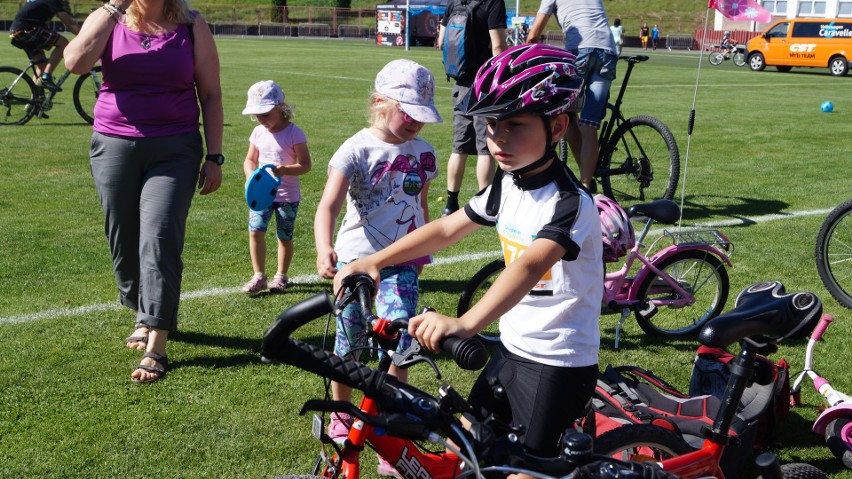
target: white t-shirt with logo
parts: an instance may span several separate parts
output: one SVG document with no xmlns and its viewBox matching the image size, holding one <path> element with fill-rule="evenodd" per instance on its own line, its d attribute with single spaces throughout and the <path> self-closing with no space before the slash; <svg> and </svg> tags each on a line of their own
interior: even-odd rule
<svg viewBox="0 0 852 479">
<path fill-rule="evenodd" d="M 566 253 L 516 306 L 501 317 L 499 325 L 501 342 L 512 353 L 543 364 L 562 367 L 579 367 L 597 364 L 600 339 L 598 323 L 603 291 L 602 239 L 598 211 L 591 197 L 579 187 L 577 181 L 564 164 L 556 160 L 547 170 L 531 178 L 514 179 L 511 174 L 503 174 L 498 214 L 492 216 L 485 212 L 492 186 L 475 196 L 465 208 L 466 213 L 475 222 L 496 227 L 507 264 L 515 260 L 539 237 L 554 241 L 566 248 Z"/>
<path fill-rule="evenodd" d="M 344 142 L 329 162 L 329 168 L 340 172 L 349 182 L 345 215 L 338 232 L 334 248 L 340 262 L 349 262 L 379 251 L 425 223 L 421 206 L 421 191 L 438 173 L 435 150 L 429 143 L 419 137 L 399 145 L 383 142 L 365 128 Z M 428 262 L 428 258 L 414 262 L 419 263 Z"/>
<path fill-rule="evenodd" d="M 295 164 L 297 156 L 295 149 L 295 145 L 307 142 L 304 132 L 291 122 L 287 127 L 277 132 L 270 132 L 266 127 L 259 125 L 252 131 L 249 142 L 257 148 L 259 153 L 258 163 L 261 167 L 269 163 L 278 166 Z M 286 202 L 291 203 L 300 201 L 301 197 L 299 180 L 298 176 L 285 175 L 281 177 L 275 202 Z"/>
</svg>

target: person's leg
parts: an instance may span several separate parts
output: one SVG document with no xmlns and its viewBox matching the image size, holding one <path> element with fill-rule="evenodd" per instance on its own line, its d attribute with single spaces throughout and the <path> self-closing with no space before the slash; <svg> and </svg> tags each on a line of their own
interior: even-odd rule
<svg viewBox="0 0 852 479">
<path fill-rule="evenodd" d="M 477 155 L 477 177 L 478 187 L 480 191 L 490 185 L 493 180 L 494 174 L 496 170 L 496 162 L 491 155 L 487 145 L 487 120 L 483 117 L 473 117 L 473 122 Z"/>
<path fill-rule="evenodd" d="M 451 153 L 447 166 L 447 191 L 454 193 L 456 199 L 459 192 L 460 191 L 468 154 L 456 153 Z M 458 204 L 457 201 L 454 205 L 454 210 L 458 208 Z M 449 198 L 446 206 L 450 207 Z"/>
<path fill-rule="evenodd" d="M 139 143 L 139 155 L 145 159 L 145 169 L 140 196 L 139 238 L 140 291 L 137 321 L 151 327 L 147 351 L 166 358 L 166 342 L 169 332 L 176 329 L 183 269 L 182 254 L 185 236 L 186 222 L 198 179 L 203 149 L 200 133 L 193 132 L 164 138 L 146 139 Z M 163 376 L 138 367 L 131 376 L 138 381 L 151 381 Z M 166 370 L 167 364 L 150 357 L 146 353 L 139 365 Z"/>
<path fill-rule="evenodd" d="M 266 250 L 265 231 L 251 231 L 249 234 L 249 246 L 252 265 L 254 274 L 265 274 Z"/>
<path fill-rule="evenodd" d="M 617 58 L 613 53 L 598 49 L 583 49 L 577 57 L 578 71 L 583 72 L 586 79 L 585 102 L 576 129 L 570 134 L 579 134 L 580 140 L 579 158 L 580 180 L 585 187 L 591 187 L 598 159 L 599 147 L 597 137 L 597 130 L 605 113 L 611 83 L 615 76 L 615 69 Z M 572 148 L 573 153 L 578 153 Z"/>
<path fill-rule="evenodd" d="M 417 306 L 419 299 L 419 286 L 417 270 L 415 265 L 384 268 L 380 273 L 381 279 L 375 302 L 375 313 L 380 317 L 390 320 L 411 318 L 417 315 Z M 402 352 L 411 345 L 412 339 L 408 332 L 403 330 L 396 350 Z M 408 369 L 401 369 L 391 365 L 389 373 L 404 382 L 408 381 Z"/>
<path fill-rule="evenodd" d="M 476 134 L 473 123 L 472 118 L 463 114 L 460 108 L 460 103 L 468 93 L 469 87 L 455 83 L 452 92 L 452 100 L 454 105 L 453 116 L 453 145 L 452 152 L 449 158 L 447 168 L 447 202 L 441 216 L 446 216 L 458 210 L 459 206 L 458 196 L 462 185 L 468 155 L 475 153 Z"/>
<path fill-rule="evenodd" d="M 267 278 L 265 273 L 266 267 L 266 243 L 265 239 L 269 224 L 275 208 L 271 206 L 262 211 L 249 210 L 249 249 L 252 265 L 253 275 L 246 284 L 242 287 L 242 291 L 247 294 L 257 294 L 267 288 Z"/>
<path fill-rule="evenodd" d="M 139 279 L 139 194 L 142 178 L 141 161 L 132 161 L 135 141 L 111 137 L 94 133 L 91 140 L 90 151 L 91 162 L 90 167 L 96 190 L 104 215 L 104 229 L 112 258 L 113 270 L 121 304 L 134 311 L 138 311 Z M 127 346 L 134 349 L 145 349 L 149 330 L 147 326 L 139 324 L 130 336 L 135 340 L 125 342 Z"/>
<path fill-rule="evenodd" d="M 271 293 L 282 293 L 288 285 L 289 279 L 287 275 L 291 264 L 294 252 L 293 240 L 295 221 L 297 214 L 299 202 L 291 203 L 277 203 L 276 213 L 276 236 L 278 240 L 278 260 L 276 273 L 269 285 Z"/>
<path fill-rule="evenodd" d="M 69 42 L 64 36 L 57 34 L 53 50 L 43 73 L 50 75 L 52 75 L 59 63 L 63 59 L 64 51 Z"/>
</svg>

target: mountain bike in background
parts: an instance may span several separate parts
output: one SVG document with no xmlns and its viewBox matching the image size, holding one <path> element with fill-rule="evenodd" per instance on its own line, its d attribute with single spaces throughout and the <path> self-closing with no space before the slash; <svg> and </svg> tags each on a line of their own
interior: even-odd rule
<svg viewBox="0 0 852 479">
<path fill-rule="evenodd" d="M 47 90 L 33 80 L 38 77 L 34 62 L 30 62 L 23 70 L 10 66 L 0 66 L 0 125 L 22 125 L 28 122 L 32 117 L 43 118 L 48 118 L 47 114 L 53 107 L 54 98 L 60 91 Z M 91 71 L 79 76 L 73 87 L 73 100 L 76 111 L 88 124 L 94 124 L 93 109 L 99 93 L 102 82 L 100 66 L 94 66 Z M 66 83 L 71 73 L 67 70 L 54 81 L 59 88 Z"/>
<path fill-rule="evenodd" d="M 832 296 L 842 305 L 847 308 L 852 309 L 852 198 L 839 205 L 831 211 L 824 221 L 817 235 L 815 249 L 816 266 L 821 280 Z"/>
</svg>

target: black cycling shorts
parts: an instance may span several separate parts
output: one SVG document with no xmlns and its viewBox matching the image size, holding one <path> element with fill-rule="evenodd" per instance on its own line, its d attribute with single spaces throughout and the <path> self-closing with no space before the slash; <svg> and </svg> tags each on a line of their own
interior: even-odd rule
<svg viewBox="0 0 852 479">
<path fill-rule="evenodd" d="M 21 30 L 11 33 L 11 44 L 16 47 L 25 51 L 30 59 L 44 54 L 44 50 L 48 50 L 54 46 L 59 36 L 59 34 L 43 27 L 35 27 L 29 30 Z"/>
</svg>

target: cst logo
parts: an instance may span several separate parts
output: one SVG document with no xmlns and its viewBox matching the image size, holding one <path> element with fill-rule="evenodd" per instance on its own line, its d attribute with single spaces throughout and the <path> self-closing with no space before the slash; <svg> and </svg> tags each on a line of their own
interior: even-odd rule
<svg viewBox="0 0 852 479">
<path fill-rule="evenodd" d="M 791 44 L 789 48 L 791 53 L 810 53 L 816 48 L 816 44 Z"/>
</svg>

